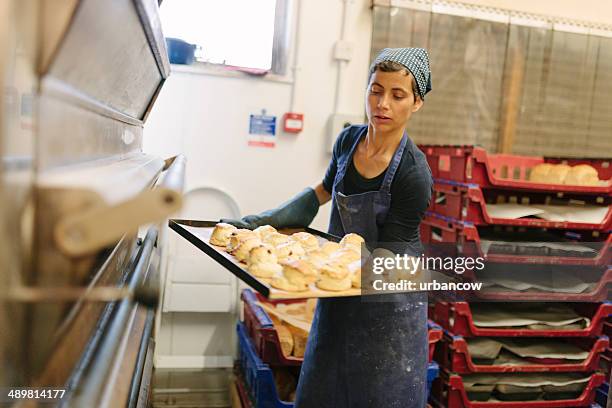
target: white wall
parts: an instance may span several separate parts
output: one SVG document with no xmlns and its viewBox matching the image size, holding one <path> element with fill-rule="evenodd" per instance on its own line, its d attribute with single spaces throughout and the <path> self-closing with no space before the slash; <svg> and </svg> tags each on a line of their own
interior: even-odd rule
<svg viewBox="0 0 612 408">
<path fill-rule="evenodd" d="M 237 201 L 243 214 L 258 212 L 276 206 L 306 186 L 319 182 L 325 173 L 330 157 L 326 150 L 329 143 L 328 119 L 333 110 L 337 69 L 337 64 L 332 57 L 334 43 L 340 37 L 343 1 L 339 0 L 302 0 L 298 52 L 297 79 L 295 83 L 295 110 L 305 114 L 305 130 L 298 135 L 277 133 L 277 146 L 271 149 L 246 146 L 249 115 L 263 109 L 279 118 L 290 109 L 291 83 L 244 76 L 227 77 L 185 72 L 173 72 L 163 89 L 145 126 L 145 150 L 163 156 L 183 152 L 188 157 L 187 178 L 187 189 L 206 184 L 222 188 Z M 371 40 L 371 16 L 368 0 L 349 1 L 346 36 L 354 45 L 353 59 L 346 66 L 339 108 L 341 113 L 362 114 L 364 110 L 364 95 Z M 313 226 L 326 230 L 329 213 L 329 204 L 319 212 Z"/>
</svg>

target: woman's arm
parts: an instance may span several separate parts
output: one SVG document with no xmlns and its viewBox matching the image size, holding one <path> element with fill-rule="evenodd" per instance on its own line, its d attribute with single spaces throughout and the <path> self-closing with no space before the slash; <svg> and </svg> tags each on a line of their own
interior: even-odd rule
<svg viewBox="0 0 612 408">
<path fill-rule="evenodd" d="M 327 191 L 323 185 L 323 183 L 320 183 L 314 187 L 314 190 L 320 205 L 323 205 L 331 200 L 331 194 Z"/>
<path fill-rule="evenodd" d="M 408 171 L 396 174 L 398 184 L 392 188 L 391 208 L 381 229 L 379 241 L 387 243 L 397 243 L 397 248 L 402 247 L 401 243 L 405 243 L 408 251 L 419 255 L 422 251 L 422 246 L 420 241 L 419 228 L 420 223 L 429 205 L 432 193 L 433 180 L 426 162 L 414 166 Z"/>
</svg>

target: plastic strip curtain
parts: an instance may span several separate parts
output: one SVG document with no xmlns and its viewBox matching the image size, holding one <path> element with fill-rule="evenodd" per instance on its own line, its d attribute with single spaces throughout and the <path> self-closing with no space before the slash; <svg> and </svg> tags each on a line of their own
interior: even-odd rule
<svg viewBox="0 0 612 408">
<path fill-rule="evenodd" d="M 533 155 L 602 157 L 612 152 L 612 104 L 605 101 L 612 93 L 612 39 L 593 35 L 553 30 L 551 26 L 528 26 L 406 8 L 376 5 L 374 9 L 372 47 L 372 59 L 383 47 L 426 47 L 431 57 L 433 91 L 427 97 L 425 105 L 410 121 L 408 132 L 417 143 L 460 144 L 478 144 L 490 151 Z"/>
<path fill-rule="evenodd" d="M 520 26 L 510 26 L 509 53 L 511 48 L 517 57 L 524 61 L 522 92 L 517 116 L 514 152 L 521 154 L 541 154 L 551 156 L 579 156 L 596 157 L 609 156 L 612 149 L 612 109 L 609 98 L 612 93 L 612 38 Z"/>
</svg>

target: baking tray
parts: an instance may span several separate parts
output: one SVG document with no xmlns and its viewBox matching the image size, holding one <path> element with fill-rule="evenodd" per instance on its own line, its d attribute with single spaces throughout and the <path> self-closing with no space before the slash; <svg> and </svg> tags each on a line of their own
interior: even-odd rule
<svg viewBox="0 0 612 408">
<path fill-rule="evenodd" d="M 605 380 L 604 374 L 599 373 L 594 373 L 589 380 L 580 396 L 573 399 L 551 400 L 517 401 L 501 401 L 497 402 L 481 401 L 474 401 L 469 399 L 463 381 L 462 376 L 454 373 L 449 373 L 443 371 L 440 376 L 434 383 L 432 392 L 431 403 L 437 408 L 559 408 L 564 407 L 568 408 L 585 407 L 594 408 L 598 405 L 593 405 L 595 397 L 595 391 Z"/>
<path fill-rule="evenodd" d="M 354 288 L 344 291 L 331 292 L 318 289 L 314 284 L 310 284 L 310 289 L 306 291 L 294 292 L 283 291 L 272 287 L 266 280 L 253 276 L 245 269 L 246 264 L 240 263 L 231 255 L 224 251 L 222 247 L 211 245 L 209 240 L 213 230 L 218 221 L 205 221 L 193 220 L 171 219 L 169 223 L 169 227 L 220 264 L 252 288 L 268 299 L 285 299 L 308 298 L 335 297 L 357 296 L 361 295 L 361 289 Z M 291 228 L 279 229 L 280 233 L 290 234 L 302 231 L 308 232 L 323 239 L 338 242 L 340 238 L 308 227 L 306 228 Z"/>
<path fill-rule="evenodd" d="M 584 360 L 569 360 L 554 363 L 541 361 L 529 363 L 529 359 L 525 358 L 525 364 L 518 365 L 497 365 L 493 363 L 489 364 L 476 362 L 470 353 L 467 340 L 462 336 L 456 335 L 452 336 L 447 332 L 436 354 L 436 361 L 448 371 L 458 374 L 489 373 L 559 372 L 592 372 L 597 370 L 601 356 L 609 345 L 609 339 L 605 336 L 590 338 L 561 338 L 560 340 L 576 345 L 590 353 Z"/>
<path fill-rule="evenodd" d="M 470 303 L 461 301 L 455 302 L 437 301 L 430 309 L 430 317 L 452 335 L 459 335 L 465 337 L 597 337 L 602 334 L 604 323 L 610 314 L 612 316 L 612 302 L 594 303 L 566 303 L 575 310 L 578 315 L 586 317 L 590 320 L 589 326 L 582 329 L 562 330 L 553 328 L 546 330 L 535 330 L 521 327 L 513 328 L 479 327 L 475 325 Z"/>
</svg>

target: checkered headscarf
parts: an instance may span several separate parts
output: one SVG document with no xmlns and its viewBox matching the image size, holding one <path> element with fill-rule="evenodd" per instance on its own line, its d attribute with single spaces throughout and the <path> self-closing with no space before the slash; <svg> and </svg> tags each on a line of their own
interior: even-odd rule
<svg viewBox="0 0 612 408">
<path fill-rule="evenodd" d="M 412 74 L 416 81 L 418 92 L 421 98 L 424 99 L 425 94 L 432 90 L 431 81 L 431 76 L 428 53 L 424 48 L 385 48 L 378 55 L 371 65 L 371 69 L 377 64 L 386 61 L 390 61 L 398 63 L 402 65 Z"/>
</svg>

